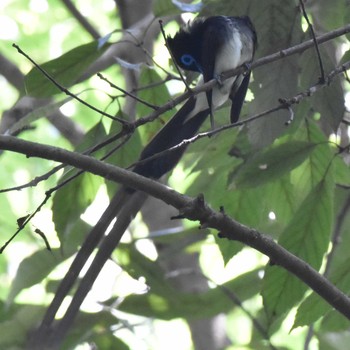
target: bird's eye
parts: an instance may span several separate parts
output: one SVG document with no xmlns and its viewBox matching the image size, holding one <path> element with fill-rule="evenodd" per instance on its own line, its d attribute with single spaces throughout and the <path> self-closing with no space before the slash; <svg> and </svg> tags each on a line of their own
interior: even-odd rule
<svg viewBox="0 0 350 350">
<path fill-rule="evenodd" d="M 189 66 L 193 64 L 194 62 L 195 64 L 195 60 L 191 55 L 187 54 L 185 54 L 181 56 L 181 61 L 184 65 Z"/>
</svg>

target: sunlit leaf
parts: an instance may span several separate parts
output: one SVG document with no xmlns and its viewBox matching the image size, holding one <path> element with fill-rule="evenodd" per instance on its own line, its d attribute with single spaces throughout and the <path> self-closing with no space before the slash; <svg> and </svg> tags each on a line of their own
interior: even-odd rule
<svg viewBox="0 0 350 350">
<path fill-rule="evenodd" d="M 343 158 L 340 155 L 333 160 L 334 170 L 335 182 L 339 185 L 346 186 L 350 186 L 350 169 Z"/>
<path fill-rule="evenodd" d="M 49 251 L 46 248 L 35 252 L 21 261 L 18 268 L 15 278 L 12 282 L 10 291 L 6 303 L 11 304 L 16 296 L 23 290 L 43 281 L 52 271 L 60 263 L 75 253 L 77 249 L 88 229 L 88 225 L 79 219 L 71 228 L 71 234 L 69 238 L 69 244 L 66 245 L 64 249 L 56 248 Z"/>
<path fill-rule="evenodd" d="M 101 56 L 110 45 L 106 44 L 100 48 L 98 46 L 98 42 L 95 41 L 75 48 L 55 59 L 47 62 L 39 66 L 52 78 L 63 87 L 67 88 L 75 84 L 81 75 L 91 63 Z M 25 86 L 27 94 L 34 97 L 49 97 L 62 91 L 52 83 L 38 68 L 34 67 L 25 77 Z"/>
<path fill-rule="evenodd" d="M 304 260 L 316 269 L 319 269 L 324 255 L 328 248 L 330 233 L 332 225 L 333 203 L 333 183 L 328 175 L 309 194 L 301 205 L 289 224 L 280 237 L 279 243 L 290 252 Z M 277 318 L 289 310 L 294 304 L 300 300 L 307 289 L 307 286 L 290 273 L 278 266 L 268 266 L 265 273 L 262 293 L 264 302 L 264 306 L 270 323 Z"/>
<path fill-rule="evenodd" d="M 336 131 L 343 117 L 345 109 L 344 102 L 344 93 L 341 82 L 337 78 L 332 81 L 332 89 L 321 89 L 311 96 L 310 99 L 311 107 L 314 111 L 319 112 L 323 121 L 331 130 Z M 306 50 L 300 57 L 302 64 L 302 74 L 300 75 L 301 79 L 300 83 L 302 87 L 306 89 L 317 83 L 321 75 L 319 64 L 315 64 L 315 60 L 317 59 L 316 52 L 312 50 Z M 322 56 L 322 63 L 326 72 L 334 68 L 334 59 L 330 51 L 326 50 L 325 47 L 320 47 L 320 52 Z"/>
<path fill-rule="evenodd" d="M 0 322 L 1 331 L 0 344 L 0 349 L 18 349 L 23 348 L 23 345 L 27 342 L 28 338 L 28 333 L 33 329 L 33 325 L 38 323 L 43 315 L 45 310 L 44 306 L 38 305 L 21 305 L 12 315 L 8 315 L 7 320 Z"/>
<path fill-rule="evenodd" d="M 257 31 L 259 46 L 257 53 L 258 58 L 291 46 L 302 41 L 304 34 L 301 29 L 300 22 L 296 20 L 293 10 L 294 4 L 291 2 L 286 2 L 282 12 L 275 12 L 276 6 L 281 5 L 276 1 L 264 2 L 264 5 L 255 1 L 252 3 L 239 1 L 237 6 L 246 7 L 246 11 L 250 11 L 249 7 L 252 7 L 251 14 Z M 247 104 L 251 115 L 253 115 L 269 109 L 276 106 L 279 98 L 291 98 L 298 90 L 299 56 L 287 57 L 282 60 L 274 62 L 272 67 L 267 65 L 258 69 L 253 72 L 254 80 L 249 84 L 254 93 L 254 100 Z M 290 118 L 290 113 L 286 110 L 280 110 L 269 115 L 268 117 L 259 119 L 250 124 L 247 131 L 251 143 L 258 149 L 260 149 L 270 144 L 278 137 L 282 134 L 288 132 L 285 122 Z M 282 23 L 289 23 L 286 26 Z M 273 70 L 274 74 L 270 74 Z"/>
<path fill-rule="evenodd" d="M 46 117 L 68 102 L 73 98 L 69 97 L 68 97 L 66 98 L 56 102 L 50 103 L 47 105 L 38 108 L 32 111 L 19 120 L 19 121 L 12 125 L 8 132 L 11 134 L 15 134 L 18 131 L 25 128 L 30 126 L 30 124 L 37 120 L 41 118 Z"/>
<path fill-rule="evenodd" d="M 161 0 L 157 0 L 153 2 L 153 11 L 155 16 L 158 17 L 172 15 L 176 14 L 180 14 L 181 12 L 171 1 L 165 0 L 167 1 Z"/>
<path fill-rule="evenodd" d="M 183 317 L 187 319 L 207 318 L 229 310 L 237 306 L 234 301 L 230 298 L 230 291 L 241 301 L 247 300 L 259 290 L 261 281 L 258 276 L 258 271 L 256 270 L 244 274 L 220 286 L 202 293 L 187 293 L 181 292 L 177 289 L 173 289 L 170 295 L 168 287 L 164 292 L 160 290 L 153 291 L 152 285 L 149 293 L 141 295 L 131 295 L 120 305 L 119 309 L 123 311 L 140 315 L 168 320 L 179 317 Z M 111 299 L 107 304 L 114 303 Z"/>
<path fill-rule="evenodd" d="M 126 168 L 130 167 L 133 163 L 137 161 L 142 149 L 142 145 L 140 135 L 140 131 L 138 127 L 131 136 L 126 138 L 122 138 L 113 142 L 105 147 L 104 150 L 106 154 L 112 152 L 107 159 L 108 163 L 115 165 L 119 167 Z M 115 194 L 119 184 L 111 181 L 106 182 L 108 192 L 111 197 Z M 111 137 L 118 134 L 121 130 L 120 123 L 113 123 L 109 131 L 108 135 Z M 118 117 L 122 118 L 122 114 L 118 114 Z"/>
<path fill-rule="evenodd" d="M 225 263 L 226 264 L 240 251 L 245 247 L 242 243 L 225 239 L 221 239 L 216 237 L 215 235 L 216 243 L 217 243 Z"/>
<path fill-rule="evenodd" d="M 159 74 L 155 70 L 147 68 L 144 68 L 141 73 L 140 79 L 139 83 L 142 88 L 139 92 L 138 96 L 145 101 L 150 104 L 156 106 L 160 106 L 165 103 L 169 101 L 171 97 L 163 80 Z M 143 141 L 147 143 L 164 125 L 169 117 L 176 113 L 176 109 L 165 113 L 151 123 L 148 123 L 141 127 L 142 135 L 145 135 L 145 139 Z M 138 103 L 137 108 L 137 113 L 140 117 L 144 117 L 153 112 L 153 109 L 141 103 Z"/>
<path fill-rule="evenodd" d="M 85 172 L 66 184 L 55 193 L 53 200 L 53 204 L 52 208 L 56 231 L 62 243 L 64 242 L 71 229 L 77 221 L 94 199 L 99 188 L 102 183 L 102 179 L 99 177 L 86 172 Z M 106 135 L 103 124 L 99 122 L 86 134 L 84 139 L 78 147 L 78 150 L 87 150 L 92 146 L 105 139 Z M 75 174 L 77 170 L 69 170 L 62 176 L 61 183 L 65 181 L 71 176 Z M 96 155 L 104 153 L 100 150 Z"/>
<path fill-rule="evenodd" d="M 326 316 L 333 308 L 324 300 L 317 294 L 313 292 L 302 302 L 298 309 L 293 327 L 294 328 L 301 326 L 307 325 L 311 324 L 315 322 L 320 318 Z M 335 284 L 338 288 L 348 294 L 350 290 L 349 267 L 350 259 L 348 259 L 341 264 L 342 265 L 337 264 L 338 266 L 331 276 L 331 282 Z M 341 316 L 339 312 L 335 311 L 339 316 L 338 320 L 341 326 L 344 324 L 344 316 Z M 334 315 L 331 319 L 335 320 Z"/>
<path fill-rule="evenodd" d="M 120 340 L 116 336 L 112 330 L 112 327 L 119 325 L 119 320 L 110 312 L 106 310 L 103 310 L 99 312 L 81 312 L 77 317 L 69 333 L 62 346 L 62 350 L 68 350 L 76 348 L 77 345 L 85 342 L 94 343 L 98 349 L 113 349 L 128 350 L 129 348 Z"/>
<path fill-rule="evenodd" d="M 324 316 L 321 323 L 320 330 L 322 332 L 336 332 L 347 331 L 348 329 L 349 323 L 349 319 L 337 310 L 333 309 L 330 312 Z"/>
<path fill-rule="evenodd" d="M 93 201 L 102 182 L 100 178 L 94 175 L 88 173 L 84 173 L 57 191 L 53 199 L 53 217 L 57 234 L 63 244 L 66 239 L 66 235 L 69 235 L 74 225 L 87 208 Z"/>
<path fill-rule="evenodd" d="M 251 157 L 236 170 L 232 175 L 230 179 L 231 186 L 235 188 L 252 187 L 259 186 L 265 183 L 278 179 L 298 166 L 309 156 L 316 146 L 315 144 L 309 142 L 295 141 L 290 141 L 270 148 L 265 151 L 259 152 Z"/>
</svg>

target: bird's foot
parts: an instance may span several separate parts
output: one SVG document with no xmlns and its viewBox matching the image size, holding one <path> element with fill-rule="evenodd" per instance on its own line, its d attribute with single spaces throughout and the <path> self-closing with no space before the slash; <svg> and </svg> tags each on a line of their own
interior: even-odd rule
<svg viewBox="0 0 350 350">
<path fill-rule="evenodd" d="M 246 75 L 251 71 L 251 62 L 247 62 L 243 64 L 244 70 L 243 74 Z"/>
<path fill-rule="evenodd" d="M 217 74 L 212 78 L 214 78 L 219 86 L 220 87 L 222 87 L 224 83 L 222 79 L 222 75 L 221 74 Z"/>
</svg>

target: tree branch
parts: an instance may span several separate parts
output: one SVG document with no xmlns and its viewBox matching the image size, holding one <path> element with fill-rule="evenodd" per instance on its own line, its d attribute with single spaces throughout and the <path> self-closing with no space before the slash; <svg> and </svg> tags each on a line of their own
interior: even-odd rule
<svg viewBox="0 0 350 350">
<path fill-rule="evenodd" d="M 100 38 L 100 34 L 98 32 L 90 23 L 80 12 L 70 0 L 62 0 L 62 1 L 66 7 L 77 20 L 87 32 L 91 35 L 93 39 L 97 39 Z"/>
<path fill-rule="evenodd" d="M 131 187 L 151 195 L 179 209 L 182 217 L 186 217 L 193 220 L 199 220 L 203 225 L 218 229 L 223 237 L 240 241 L 252 247 L 269 256 L 273 261 L 297 276 L 323 297 L 333 306 L 350 319 L 350 306 L 348 298 L 308 265 L 279 246 L 272 240 L 256 231 L 243 226 L 221 213 L 217 213 L 208 207 L 201 198 L 195 200 L 181 195 L 168 189 L 156 182 L 138 176 L 134 174 L 107 164 L 97 163 L 93 158 L 87 157 L 53 148 L 42 148 L 46 146 L 30 143 L 25 144 L 23 148 L 16 143 L 25 141 L 15 139 L 4 139 L 0 138 L 0 147 L 2 143 L 4 148 L 32 156 L 38 156 L 63 162 L 91 172 L 109 179 L 123 183 L 126 187 Z M 255 62 L 251 67 L 256 67 L 305 50 L 314 44 L 312 40 L 266 57 Z M 61 328 L 57 328 L 62 334 L 72 321 L 72 316 L 78 309 L 79 302 L 72 304 L 72 313 L 66 315 L 68 321 L 61 323 Z M 334 31 L 316 39 L 326 41 L 350 31 L 350 26 L 346 26 L 340 31 Z M 206 91 L 218 83 L 214 80 L 198 88 L 195 93 Z M 152 115 L 139 121 L 135 125 L 141 125 L 154 119 L 161 114 L 162 110 L 157 110 L 157 115 Z M 237 74 L 238 70 L 223 74 L 225 78 Z M 188 97 L 185 93 L 177 103 L 181 102 Z M 169 110 L 174 106 L 174 101 L 169 104 Z M 104 246 L 110 240 L 104 240 Z M 85 283 L 84 292 L 88 290 Z M 68 158 L 73 155 L 78 157 Z M 107 245 L 111 250 L 111 245 Z"/>
<path fill-rule="evenodd" d="M 268 236 L 241 224 L 221 212 L 216 212 L 207 205 L 202 197 L 192 198 L 181 194 L 157 182 L 121 168 L 107 164 L 90 157 L 72 152 L 59 148 L 22 140 L 9 136 L 0 136 L 0 148 L 23 154 L 29 157 L 38 157 L 64 163 L 103 177 L 108 180 L 119 182 L 127 186 L 146 193 L 161 200 L 167 204 L 171 205 L 180 211 L 181 217 L 185 217 L 193 221 L 199 221 L 204 226 L 216 229 L 220 232 L 220 236 L 233 240 L 239 241 L 257 250 L 270 258 L 277 265 L 282 267 L 296 276 L 318 294 L 333 307 L 350 320 L 350 299 L 318 272 L 305 262 L 289 252 Z"/>
<path fill-rule="evenodd" d="M 0 123 L 0 134 L 7 132 L 11 127 L 28 114 L 40 108 L 49 104 L 49 100 L 38 99 L 26 96 L 17 101 L 17 103 L 10 109 L 3 112 Z M 84 133 L 80 126 L 71 119 L 62 114 L 60 110 L 56 110 L 47 117 L 52 124 L 70 143 L 74 145 L 78 145 L 81 141 L 83 139 Z"/>
<path fill-rule="evenodd" d="M 23 90 L 24 82 L 24 77 L 22 73 L 18 67 L 4 56 L 0 53 L 0 69 L 1 75 L 2 75 L 6 78 L 9 83 L 13 85 L 16 89 L 20 91 L 22 88 Z"/>
<path fill-rule="evenodd" d="M 198 86 L 182 94 L 171 101 L 161 106 L 155 111 L 154 111 L 144 118 L 140 118 L 134 123 L 136 128 L 137 127 L 146 123 L 154 120 L 164 113 L 180 103 L 188 99 L 192 95 L 196 95 L 200 93 L 208 91 L 214 87 L 217 83 L 217 79 L 213 79 L 200 86 Z M 251 65 L 251 70 L 295 54 L 299 54 L 314 46 L 314 40 L 312 39 L 284 50 L 282 50 L 254 61 Z M 316 38 L 317 43 L 321 44 L 350 32 L 350 24 L 320 36 Z M 220 80 L 224 81 L 229 78 L 242 73 L 245 69 L 245 67 L 238 67 L 238 68 L 222 73 Z M 344 70 L 340 66 L 339 69 Z"/>
</svg>

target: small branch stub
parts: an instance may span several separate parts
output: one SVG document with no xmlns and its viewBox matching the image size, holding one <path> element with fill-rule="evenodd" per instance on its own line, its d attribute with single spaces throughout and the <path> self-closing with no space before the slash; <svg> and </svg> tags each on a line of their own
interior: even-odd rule
<svg viewBox="0 0 350 350">
<path fill-rule="evenodd" d="M 200 218 L 204 217 L 204 218 L 208 216 L 206 214 L 205 216 L 206 209 L 207 209 L 205 204 L 204 195 L 203 194 L 199 194 L 198 196 L 191 200 L 187 202 L 187 203 L 184 207 L 179 210 L 179 215 L 178 215 L 171 217 L 171 219 L 196 218 L 200 217 Z M 200 219 L 201 225 L 202 223 L 202 219 Z"/>
</svg>

